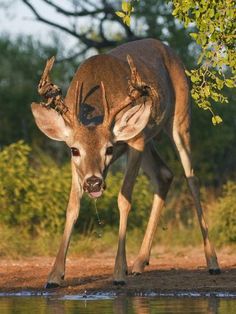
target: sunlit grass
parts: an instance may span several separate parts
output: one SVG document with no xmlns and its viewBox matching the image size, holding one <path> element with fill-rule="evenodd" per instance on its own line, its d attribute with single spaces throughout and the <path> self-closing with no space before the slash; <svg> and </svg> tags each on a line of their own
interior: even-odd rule
<svg viewBox="0 0 236 314">
<path fill-rule="evenodd" d="M 183 193 L 182 206 L 178 208 L 178 202 L 170 198 L 168 207 L 164 209 L 152 244 L 156 247 L 161 246 L 171 250 L 178 247 L 194 247 L 202 245 L 202 237 L 198 221 L 193 209 L 187 198 L 187 193 Z M 19 258 L 23 256 L 55 256 L 59 247 L 62 235 L 62 231 L 55 232 L 47 228 L 40 227 L 33 232 L 29 232 L 30 228 L 15 226 L 10 227 L 2 223 L 0 226 L 0 256 L 10 258 Z M 232 183 L 226 186 L 225 194 L 220 198 L 215 198 L 208 193 L 207 198 L 208 202 L 203 202 L 207 210 L 206 214 L 209 225 L 210 238 L 216 247 L 228 245 L 235 245 L 234 238 L 235 240 L 235 185 Z M 103 225 L 99 224 L 100 217 L 103 221 L 104 211 L 100 209 L 100 216 L 99 220 L 95 218 L 91 228 L 84 228 L 84 233 L 80 224 L 83 222 L 80 220 L 78 225 L 75 226 L 68 254 L 82 256 L 91 256 L 91 254 L 104 253 L 115 256 L 117 248 L 118 238 L 118 217 L 114 228 L 105 221 Z M 135 219 L 134 215 L 128 222 L 127 235 L 127 253 L 135 255 L 137 254 L 141 245 L 149 212 L 142 212 L 142 223 L 139 223 L 140 227 L 134 227 Z M 130 215 L 132 216 L 132 210 Z"/>
<path fill-rule="evenodd" d="M 36 236 L 31 236 L 27 233 L 15 228 L 10 228 L 0 225 L 0 232 L 1 239 L 0 246 L 0 256 L 10 258 L 19 258 L 23 256 L 55 256 L 59 247 L 62 234 L 50 234 L 42 232 Z M 75 232 L 72 236 L 68 254 L 72 256 L 83 256 L 88 257 L 94 254 L 104 253 L 115 256 L 117 248 L 118 236 L 118 230 L 116 229 L 107 228 L 103 230 L 95 230 L 88 234 L 79 234 Z M 168 228 L 164 230 L 162 228 L 158 228 L 153 243 L 154 246 L 165 246 L 166 248 L 183 247 L 190 245 L 193 246 L 198 246 L 201 242 L 201 236 L 199 228 L 178 230 L 173 228 Z M 127 230 L 127 254 L 136 255 L 141 245 L 144 234 L 143 230 L 137 228 L 132 230 Z"/>
</svg>

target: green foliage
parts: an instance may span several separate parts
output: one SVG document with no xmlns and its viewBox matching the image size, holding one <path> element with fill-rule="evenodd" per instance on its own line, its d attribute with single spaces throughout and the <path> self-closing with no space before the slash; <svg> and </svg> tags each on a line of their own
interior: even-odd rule
<svg viewBox="0 0 236 314">
<path fill-rule="evenodd" d="M 201 111 L 196 106 L 193 118 L 192 132 L 193 156 L 194 167 L 198 176 L 201 180 L 201 184 L 207 186 L 218 187 L 225 183 L 228 179 L 235 180 L 236 178 L 236 167 L 235 163 L 236 147 L 234 144 L 236 139 L 235 127 L 235 123 L 232 118 L 236 113 L 236 106 L 222 107 L 222 114 L 224 117 L 224 123 L 217 128 L 210 124 L 207 116 L 203 119 Z"/>
<path fill-rule="evenodd" d="M 0 97 L 0 147 L 17 141 L 23 139 L 27 142 L 33 142 L 41 143 L 44 148 L 49 146 L 48 141 L 37 128 L 32 117 L 30 106 L 31 103 L 38 100 L 37 87 L 40 77 L 44 68 L 46 60 L 53 55 L 58 55 L 58 49 L 60 49 L 60 45 L 54 47 L 41 44 L 28 37 L 11 40 L 6 37 L 0 37 Z M 71 72 L 72 64 L 65 63 L 63 64 L 57 64 L 53 73 L 53 80 L 65 90 L 65 86 L 71 77 Z"/>
<path fill-rule="evenodd" d="M 4 254 L 15 257 L 19 254 L 54 254 L 60 238 L 65 222 L 65 213 L 70 186 L 70 168 L 68 164 L 60 167 L 48 158 L 46 162 L 32 151 L 24 142 L 20 141 L 4 148 L 0 153 L 0 231 L 2 242 L 0 249 Z M 101 251 L 107 249 L 116 242 L 118 232 L 119 212 L 117 206 L 117 196 L 122 182 L 123 174 L 119 172 L 110 174 L 107 179 L 107 189 L 103 197 L 97 200 L 97 208 L 99 216 L 103 223 L 102 227 L 98 223 L 94 201 L 85 195 L 82 202 L 79 219 L 75 229 L 75 238 L 81 242 L 72 244 L 72 252 L 77 251 L 88 254 L 97 248 Z M 166 245 L 171 244 L 181 245 L 200 242 L 200 233 L 189 191 L 181 178 L 174 181 L 168 197 L 167 205 L 163 212 L 158 230 L 157 240 Z M 236 183 L 230 182 L 226 185 L 224 194 L 217 203 L 212 205 L 212 215 L 211 224 L 214 228 L 215 237 L 220 243 L 235 242 L 236 226 L 236 198 Z M 128 232 L 135 236 L 140 242 L 145 229 L 150 212 L 153 195 L 148 179 L 142 173 L 137 180 L 133 196 L 132 208 L 128 222 Z M 13 237 L 14 232 L 19 233 L 20 237 L 14 237 L 9 246 L 5 244 Z M 136 248 L 134 241 L 130 238 L 129 242 L 131 247 Z M 31 245 L 32 235 L 36 242 L 34 246 Z M 209 199 L 209 192 L 205 191 L 205 198 Z M 19 246 L 22 238 L 24 242 L 24 247 Z M 54 249 L 50 248 L 53 240 Z M 97 241 L 102 237 L 101 242 Z"/>
<path fill-rule="evenodd" d="M 43 231 L 52 233 L 62 229 L 65 212 L 65 208 L 68 196 L 70 183 L 70 173 L 67 166 L 60 168 L 54 163 L 45 165 L 41 164 L 36 160 L 31 160 L 30 154 L 31 150 L 29 146 L 20 141 L 3 149 L 0 154 L 0 215 L 1 221 L 10 226 L 20 226 L 25 230 L 32 234 L 38 233 Z"/>
<path fill-rule="evenodd" d="M 62 231 L 65 223 L 65 213 L 71 180 L 70 168 L 68 164 L 60 167 L 53 162 L 48 160 L 45 164 L 32 152 L 30 146 L 20 141 L 2 149 L 0 153 L 0 220 L 10 227 L 17 226 L 31 234 L 38 234 L 44 232 L 52 234 Z M 118 228 L 119 214 L 117 208 L 117 196 L 121 185 L 122 173 L 117 173 L 108 175 L 107 182 L 108 189 L 103 197 L 97 201 L 97 207 L 101 218 L 107 226 Z M 147 178 L 141 175 L 137 181 L 133 201 L 133 206 L 134 210 L 131 215 L 130 224 L 130 228 L 143 227 L 144 223 L 143 218 L 147 216 L 147 211 L 151 204 L 152 196 Z M 98 226 L 94 201 L 84 194 L 82 202 L 79 220 L 77 225 L 80 232 L 89 233 Z"/>
<path fill-rule="evenodd" d="M 122 11 L 118 11 L 117 10 L 116 15 L 122 18 L 124 24 L 130 26 L 130 20 L 131 14 L 134 10 L 133 2 L 137 1 L 139 0 L 123 0 L 122 3 Z"/>
<path fill-rule="evenodd" d="M 222 119 L 217 115 L 214 114 L 212 102 L 228 103 L 228 98 L 222 92 L 225 87 L 231 88 L 235 87 L 236 74 L 235 33 L 235 2 L 232 0 L 217 0 L 209 1 L 201 0 L 197 1 L 193 0 L 173 0 L 174 9 L 172 14 L 183 22 L 186 28 L 194 24 L 196 29 L 191 36 L 201 48 L 201 52 L 198 58 L 199 67 L 190 71 L 186 71 L 193 84 L 191 94 L 197 105 L 205 110 L 210 110 L 213 116 L 212 121 L 214 125 L 221 123 Z"/>
<path fill-rule="evenodd" d="M 200 51 L 197 60 L 198 67 L 185 72 L 190 77 L 192 84 L 191 95 L 197 105 L 204 110 L 209 110 L 212 115 L 212 122 L 214 126 L 221 123 L 222 119 L 219 115 L 215 114 L 215 103 L 228 103 L 228 98 L 224 93 L 224 88 L 231 88 L 235 87 L 236 78 L 235 29 L 235 4 L 233 0 L 218 0 L 208 1 L 202 0 L 198 1 L 192 0 L 173 0 L 168 2 L 173 4 L 172 14 L 183 22 L 185 28 L 189 30 L 193 29 L 193 32 L 189 34 L 199 47 L 195 50 L 195 57 L 200 47 Z M 155 12 L 153 18 L 151 13 L 146 10 L 142 11 L 142 7 L 152 7 L 158 4 L 158 9 L 162 7 L 161 22 L 166 27 L 160 29 L 165 29 L 166 38 L 172 47 L 175 48 L 170 39 L 175 38 L 179 41 L 181 37 L 176 33 L 182 28 L 177 26 L 175 22 L 171 23 L 164 23 L 163 19 L 168 15 L 168 5 L 166 1 L 141 1 L 136 8 L 137 11 L 141 9 L 141 14 L 135 15 L 146 20 L 147 26 L 151 23 L 150 31 L 149 35 L 163 40 L 161 34 L 153 36 L 152 32 L 158 29 L 156 26 L 158 20 L 156 16 L 156 10 L 150 10 Z M 124 23 L 128 17 L 130 25 L 130 15 L 134 10 L 132 0 L 127 11 L 127 16 L 125 12 L 119 12 L 119 16 L 123 18 Z M 182 36 L 186 40 L 183 43 L 186 51 L 189 40 Z M 179 54 L 184 58 L 186 52 Z M 188 67 L 192 66 L 188 63 Z"/>
<path fill-rule="evenodd" d="M 189 35 L 189 30 L 187 30 L 176 20 L 172 14 L 172 10 L 171 5 L 167 1 L 159 0 L 150 0 L 148 1 L 138 1 L 131 2 L 135 9 L 131 12 L 135 27 L 131 30 L 138 36 L 143 37 L 149 37 L 156 38 L 162 41 L 167 42 L 181 57 L 185 64 L 191 65 L 194 64 L 195 59 L 192 52 L 196 47 L 193 48 L 193 39 Z"/>
<path fill-rule="evenodd" d="M 224 187 L 223 195 L 218 200 L 215 204 L 215 208 L 212 213 L 212 221 L 214 222 L 213 227 L 213 231 L 217 240 L 220 244 L 231 243 L 236 243 L 236 182 L 229 181 Z"/>
<path fill-rule="evenodd" d="M 149 215 L 150 208 L 153 196 L 148 179 L 144 175 L 140 175 L 137 179 L 134 190 L 132 201 L 132 209 L 129 216 L 129 220 L 128 224 L 130 229 L 139 228 L 144 229 L 147 218 Z M 110 173 L 106 181 L 107 187 L 103 197 L 97 200 L 97 207 L 101 218 L 105 224 L 113 227 L 118 228 L 119 214 L 117 203 L 117 198 L 120 188 L 122 184 L 122 180 L 124 175 L 120 172 L 114 174 Z"/>
</svg>

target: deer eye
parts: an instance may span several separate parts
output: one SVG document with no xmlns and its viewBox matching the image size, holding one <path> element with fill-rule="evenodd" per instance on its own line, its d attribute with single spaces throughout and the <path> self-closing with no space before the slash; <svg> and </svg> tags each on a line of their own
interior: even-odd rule
<svg viewBox="0 0 236 314">
<path fill-rule="evenodd" d="M 112 155 L 113 153 L 113 146 L 109 146 L 111 147 L 107 147 L 106 151 L 106 155 Z"/>
<path fill-rule="evenodd" d="M 71 152 L 73 156 L 80 156 L 80 153 L 78 149 L 73 147 L 71 147 Z"/>
</svg>

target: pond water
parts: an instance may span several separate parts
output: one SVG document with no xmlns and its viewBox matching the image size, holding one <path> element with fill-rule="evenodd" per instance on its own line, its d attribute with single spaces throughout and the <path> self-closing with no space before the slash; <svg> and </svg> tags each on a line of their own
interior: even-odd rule
<svg viewBox="0 0 236 314">
<path fill-rule="evenodd" d="M 55 314 L 65 314 L 69 313 L 90 314 L 107 314 L 111 313 L 118 314 L 156 314 L 178 313 L 197 314 L 236 314 L 236 297 L 229 294 L 222 297 L 218 294 L 203 297 L 196 294 L 174 296 L 158 296 L 152 293 L 148 296 L 136 296 L 130 297 L 123 295 L 116 296 L 111 294 L 81 295 L 67 295 L 63 296 L 53 295 L 41 295 L 33 296 L 30 293 L 9 295 L 5 294 L 0 295 L 0 314 L 8 314 L 12 313 L 17 314 Z"/>
</svg>

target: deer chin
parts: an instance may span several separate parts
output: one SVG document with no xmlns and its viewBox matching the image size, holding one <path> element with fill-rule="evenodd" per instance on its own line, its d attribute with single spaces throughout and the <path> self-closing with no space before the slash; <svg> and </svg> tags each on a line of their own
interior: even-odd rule
<svg viewBox="0 0 236 314">
<path fill-rule="evenodd" d="M 100 191 L 92 192 L 88 192 L 88 194 L 90 197 L 95 199 L 101 197 L 101 196 L 103 193 L 103 192 L 101 189 Z"/>
</svg>

